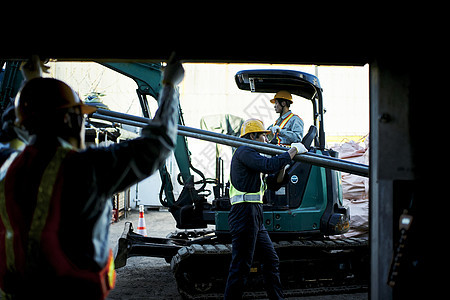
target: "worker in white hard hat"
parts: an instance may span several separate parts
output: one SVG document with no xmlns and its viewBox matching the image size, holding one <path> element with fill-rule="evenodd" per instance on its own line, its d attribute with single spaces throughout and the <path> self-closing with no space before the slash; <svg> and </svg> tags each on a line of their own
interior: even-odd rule
<svg viewBox="0 0 450 300">
<path fill-rule="evenodd" d="M 274 104 L 274 108 L 279 117 L 268 129 L 272 133 L 268 136 L 270 143 L 280 145 L 287 146 L 293 143 L 301 142 L 303 137 L 303 131 L 304 123 L 302 119 L 297 115 L 293 114 L 290 109 L 290 106 L 293 102 L 291 93 L 284 90 L 277 92 L 273 99 L 269 101 Z"/>
</svg>

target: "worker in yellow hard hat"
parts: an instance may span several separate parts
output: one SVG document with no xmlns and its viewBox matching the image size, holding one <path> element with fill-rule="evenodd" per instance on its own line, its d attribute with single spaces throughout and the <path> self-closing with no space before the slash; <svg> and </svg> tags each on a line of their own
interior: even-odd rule
<svg viewBox="0 0 450 300">
<path fill-rule="evenodd" d="M 266 135 L 264 134 L 268 134 L 272 131 L 264 129 L 264 127 L 263 122 L 257 119 L 249 119 L 245 121 L 241 127 L 240 136 L 241 137 L 247 136 L 248 134 L 252 133 L 257 134 L 255 133 L 260 133 L 260 136 L 265 137 Z"/>
<path fill-rule="evenodd" d="M 290 105 L 293 103 L 293 99 L 291 93 L 287 91 L 284 90 L 277 92 L 273 99 L 269 101 L 274 105 L 275 112 L 279 114 L 279 118 L 267 129 L 271 131 L 271 134 L 269 136 L 270 142 L 274 144 L 283 145 L 289 145 L 297 142 L 301 142 L 303 137 L 303 131 L 304 123 L 302 119 L 297 115 L 293 114 L 290 109 Z"/>
<path fill-rule="evenodd" d="M 261 155 L 254 149 L 248 146 L 241 146 L 237 148 L 232 157 L 230 175 L 230 201 L 232 206 L 229 215 L 229 224 L 232 240 L 232 257 L 225 292 L 224 299 L 242 299 L 246 281 L 249 274 L 255 249 L 258 249 L 264 263 L 263 270 L 266 291 L 269 299 L 283 299 L 283 293 L 279 273 L 279 260 L 263 222 L 262 202 L 265 186 L 261 179 L 261 173 L 272 174 L 283 169 L 297 153 L 307 152 L 302 143 L 294 143 L 289 150 L 279 155 L 269 158 Z M 262 121 L 255 119 L 249 119 L 242 124 L 241 131 L 241 138 L 262 142 L 267 142 L 266 136 L 270 131 L 266 130 Z"/>
</svg>

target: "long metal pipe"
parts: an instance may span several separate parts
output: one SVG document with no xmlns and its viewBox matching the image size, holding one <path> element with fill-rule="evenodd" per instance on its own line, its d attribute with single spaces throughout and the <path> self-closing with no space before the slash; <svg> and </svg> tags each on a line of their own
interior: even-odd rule
<svg viewBox="0 0 450 300">
<path fill-rule="evenodd" d="M 253 148 L 259 152 L 274 155 L 280 154 L 286 151 L 286 148 L 271 144 L 263 143 L 228 135 L 213 132 L 190 127 L 178 125 L 178 134 L 184 136 L 226 145 L 236 147 L 245 145 Z M 366 177 L 369 177 L 369 166 L 327 156 L 320 155 L 315 153 L 308 152 L 303 154 L 297 154 L 293 160 L 308 163 L 318 166 L 332 169 Z M 95 118 L 129 125 L 139 127 L 144 127 L 151 124 L 147 118 L 140 117 L 102 109 L 99 109 L 91 116 Z"/>
</svg>

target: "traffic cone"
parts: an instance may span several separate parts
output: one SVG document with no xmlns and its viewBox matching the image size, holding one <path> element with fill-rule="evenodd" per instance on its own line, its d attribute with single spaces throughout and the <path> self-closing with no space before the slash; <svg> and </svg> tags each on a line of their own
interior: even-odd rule
<svg viewBox="0 0 450 300">
<path fill-rule="evenodd" d="M 139 217 L 137 230 L 137 234 L 144 235 L 142 236 L 147 236 L 146 225 L 145 226 L 144 211 L 144 205 L 140 205 L 139 208 Z"/>
</svg>

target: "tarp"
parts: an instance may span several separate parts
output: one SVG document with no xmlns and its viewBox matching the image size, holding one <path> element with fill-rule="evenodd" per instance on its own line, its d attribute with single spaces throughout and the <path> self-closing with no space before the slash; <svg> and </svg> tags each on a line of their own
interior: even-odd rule
<svg viewBox="0 0 450 300">
<path fill-rule="evenodd" d="M 244 121 L 242 118 L 229 114 L 220 114 L 216 115 L 211 115 L 202 117 L 200 123 L 200 128 L 206 130 L 234 136 L 239 136 L 240 129 Z"/>
</svg>

